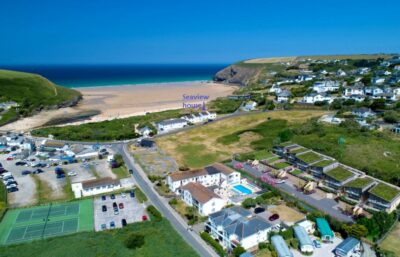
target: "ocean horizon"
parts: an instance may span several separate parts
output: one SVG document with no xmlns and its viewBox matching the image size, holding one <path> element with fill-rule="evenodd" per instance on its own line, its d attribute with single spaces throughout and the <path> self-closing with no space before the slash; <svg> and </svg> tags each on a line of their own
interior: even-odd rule
<svg viewBox="0 0 400 257">
<path fill-rule="evenodd" d="M 167 85 L 173 82 L 202 81 L 207 81 L 212 80 L 214 74 L 227 66 L 223 64 L 190 64 L 186 65 L 180 64 L 157 64 L 153 65 L 147 64 L 145 65 L 50 65 L 39 65 L 35 66 L 31 65 L 21 66 L 1 66 L 0 69 L 7 69 L 26 72 L 36 73 L 45 77 L 55 83 L 59 85 L 71 88 L 98 87 L 106 87 L 130 85 L 163 84 Z"/>
</svg>

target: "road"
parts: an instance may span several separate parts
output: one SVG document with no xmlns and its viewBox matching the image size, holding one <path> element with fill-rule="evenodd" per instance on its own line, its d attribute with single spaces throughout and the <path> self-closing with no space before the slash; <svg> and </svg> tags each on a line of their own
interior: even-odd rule
<svg viewBox="0 0 400 257">
<path fill-rule="evenodd" d="M 144 172 L 139 166 L 135 164 L 133 159 L 129 152 L 127 144 L 115 144 L 112 148 L 121 154 L 128 168 L 133 170 L 133 176 L 139 186 L 148 198 L 149 200 L 162 214 L 172 225 L 175 229 L 181 236 L 200 256 L 205 257 L 216 257 L 218 256 L 211 247 L 206 244 L 200 237 L 196 232 L 191 231 L 187 230 L 188 226 L 184 220 L 172 209 L 166 199 L 158 195 L 158 194 L 154 189 L 152 184 Z"/>
</svg>

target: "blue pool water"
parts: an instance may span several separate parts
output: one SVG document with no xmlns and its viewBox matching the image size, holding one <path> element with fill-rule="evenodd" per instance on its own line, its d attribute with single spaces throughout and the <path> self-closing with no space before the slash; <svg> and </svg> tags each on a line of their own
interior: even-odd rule
<svg viewBox="0 0 400 257">
<path fill-rule="evenodd" d="M 243 194 L 249 195 L 247 194 L 252 194 L 252 191 L 251 190 L 247 188 L 242 185 L 236 185 L 232 187 L 235 187 L 233 188 L 239 191 Z"/>
</svg>

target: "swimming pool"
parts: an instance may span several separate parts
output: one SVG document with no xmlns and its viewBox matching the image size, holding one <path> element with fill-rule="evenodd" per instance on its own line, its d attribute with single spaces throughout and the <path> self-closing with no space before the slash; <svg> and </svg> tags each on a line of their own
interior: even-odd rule
<svg viewBox="0 0 400 257">
<path fill-rule="evenodd" d="M 251 194 L 252 194 L 252 191 L 246 187 L 242 185 L 237 185 L 233 186 L 233 188 L 241 193 L 246 195 Z"/>
</svg>

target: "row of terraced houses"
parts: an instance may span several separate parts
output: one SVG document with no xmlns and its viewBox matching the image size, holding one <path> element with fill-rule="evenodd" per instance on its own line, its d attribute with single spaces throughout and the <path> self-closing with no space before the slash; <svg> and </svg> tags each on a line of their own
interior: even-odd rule
<svg viewBox="0 0 400 257">
<path fill-rule="evenodd" d="M 333 158 L 316 152 L 297 144 L 287 142 L 277 146 L 274 146 L 273 150 L 276 154 L 285 159 L 300 170 L 310 173 L 316 180 L 321 181 L 320 186 L 325 187 L 338 193 L 344 194 L 347 198 L 358 201 L 361 205 L 365 204 L 373 209 L 391 212 L 400 204 L 400 188 L 388 183 L 367 175 L 361 171 L 340 163 Z"/>
</svg>

